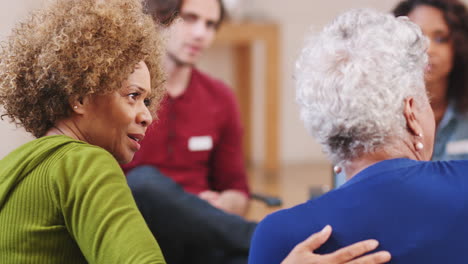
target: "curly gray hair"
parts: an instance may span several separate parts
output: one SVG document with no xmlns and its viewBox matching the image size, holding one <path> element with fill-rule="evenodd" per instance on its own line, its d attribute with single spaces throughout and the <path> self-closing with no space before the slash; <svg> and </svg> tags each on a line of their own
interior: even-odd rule
<svg viewBox="0 0 468 264">
<path fill-rule="evenodd" d="M 301 116 L 309 132 L 317 139 L 332 162 L 339 164 L 354 159 L 364 153 L 370 153 L 392 141 L 406 136 L 406 121 L 403 115 L 404 99 L 410 96 L 414 97 L 417 105 L 427 99 L 424 82 L 424 71 L 427 61 L 426 51 L 428 44 L 419 27 L 404 17 L 395 18 L 394 16 L 367 9 L 355 9 L 347 12 L 339 16 L 321 32 L 312 36 L 306 43 L 296 64 L 296 98 L 300 106 Z"/>
</svg>

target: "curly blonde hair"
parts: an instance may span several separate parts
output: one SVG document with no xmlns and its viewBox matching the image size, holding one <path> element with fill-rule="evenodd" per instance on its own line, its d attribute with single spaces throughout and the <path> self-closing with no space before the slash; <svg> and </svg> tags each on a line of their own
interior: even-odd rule
<svg viewBox="0 0 468 264">
<path fill-rule="evenodd" d="M 152 112 L 154 113 L 164 93 L 162 85 L 164 75 L 161 66 L 161 58 L 164 53 L 162 38 L 151 16 L 143 14 L 140 0 L 108 0 L 104 1 L 88 0 L 58 0 L 42 10 L 32 13 L 28 19 L 17 25 L 2 46 L 0 53 L 0 105 L 3 105 L 5 112 L 2 117 L 7 116 L 17 125 L 22 126 L 36 137 L 42 137 L 58 120 L 68 117 L 71 113 L 69 99 L 82 97 L 93 94 L 103 94 L 119 90 L 122 83 L 131 73 L 138 62 L 144 61 L 149 68 L 151 79 L 151 88 Z"/>
</svg>

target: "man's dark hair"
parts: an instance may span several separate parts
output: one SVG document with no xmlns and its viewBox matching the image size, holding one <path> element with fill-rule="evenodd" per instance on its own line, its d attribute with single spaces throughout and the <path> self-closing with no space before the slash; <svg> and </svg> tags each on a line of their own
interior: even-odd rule
<svg viewBox="0 0 468 264">
<path fill-rule="evenodd" d="M 182 0 L 144 0 L 144 9 L 145 13 L 150 14 L 156 22 L 166 26 L 171 24 L 178 15 L 180 11 L 182 3 Z"/>
<path fill-rule="evenodd" d="M 159 23 L 166 26 L 171 24 L 173 21 L 179 14 L 183 4 L 183 0 L 145 0 L 144 7 L 146 13 L 152 15 L 153 19 Z M 219 20 L 215 28 L 219 28 L 226 16 L 226 11 L 222 0 L 217 0 L 220 8 L 220 15 Z"/>
<path fill-rule="evenodd" d="M 220 9 L 220 16 L 219 20 L 217 24 L 217 28 L 219 28 L 223 22 L 227 14 L 226 11 L 223 1 L 224 0 L 218 0 L 219 5 Z"/>
</svg>

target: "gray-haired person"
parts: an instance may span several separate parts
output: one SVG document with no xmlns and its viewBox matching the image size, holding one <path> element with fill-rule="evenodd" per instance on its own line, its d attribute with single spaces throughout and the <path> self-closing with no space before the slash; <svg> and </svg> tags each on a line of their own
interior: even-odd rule
<svg viewBox="0 0 468 264">
<path fill-rule="evenodd" d="M 319 254 L 326 254 L 346 245 L 365 239 L 376 239 L 380 242 L 378 249 L 388 250 L 391 254 L 393 263 L 466 263 L 466 257 L 461 252 L 468 250 L 466 243 L 468 211 L 465 205 L 468 201 L 468 161 L 429 161 L 432 155 L 435 130 L 435 120 L 426 91 L 424 77 L 427 60 L 428 41 L 418 26 L 405 17 L 396 18 L 392 15 L 359 8 L 342 14 L 318 34 L 312 36 L 305 46 L 297 63 L 296 74 L 297 99 L 301 108 L 301 115 L 307 128 L 322 146 L 331 161 L 340 165 L 350 179 L 345 185 L 318 198 L 292 208 L 271 214 L 260 223 L 254 235 L 249 259 L 249 263 L 280 263 L 296 244 L 329 223 L 335 230 L 328 241 L 315 252 Z"/>
</svg>

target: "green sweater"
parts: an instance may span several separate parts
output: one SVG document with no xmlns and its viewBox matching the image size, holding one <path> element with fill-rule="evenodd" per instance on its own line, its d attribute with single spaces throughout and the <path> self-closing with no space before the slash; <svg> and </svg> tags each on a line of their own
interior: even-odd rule
<svg viewBox="0 0 468 264">
<path fill-rule="evenodd" d="M 70 264 L 77 263 L 105 263 L 116 264 L 133 263 L 137 264 L 152 263 L 165 263 L 162 253 L 155 239 L 146 225 L 136 206 L 122 170 L 111 154 L 101 148 L 63 136 L 48 136 L 30 142 L 17 149 L 0 161 L 0 263 Z"/>
</svg>

